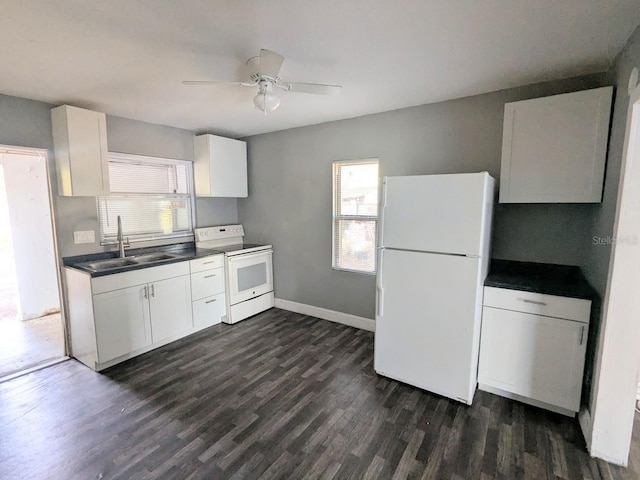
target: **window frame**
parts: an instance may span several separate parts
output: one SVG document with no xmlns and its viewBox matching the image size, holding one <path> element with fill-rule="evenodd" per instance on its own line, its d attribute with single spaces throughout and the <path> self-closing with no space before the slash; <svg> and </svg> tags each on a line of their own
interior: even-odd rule
<svg viewBox="0 0 640 480">
<path fill-rule="evenodd" d="M 375 157 L 355 160 L 337 160 L 332 162 L 332 247 L 331 251 L 332 257 L 332 269 L 336 271 L 341 271 L 371 276 L 375 276 L 377 273 L 378 261 L 377 254 L 379 242 L 380 214 L 380 159 Z M 340 215 L 338 206 L 342 197 L 340 188 L 338 184 L 338 169 L 343 166 L 373 164 L 377 164 L 378 169 L 377 192 L 377 211 L 375 216 L 367 215 Z M 341 220 L 364 221 L 375 222 L 374 261 L 374 268 L 372 271 L 341 267 L 337 263 L 337 232 L 338 224 Z"/>
<path fill-rule="evenodd" d="M 193 242 L 195 238 L 194 231 L 196 227 L 196 209 L 195 182 L 193 170 L 193 162 L 188 160 L 174 159 L 163 157 L 148 156 L 108 151 L 108 161 L 144 164 L 154 163 L 168 165 L 185 165 L 187 169 L 186 175 L 187 183 L 187 193 L 182 194 L 142 193 L 121 193 L 117 192 L 97 197 L 96 202 L 100 240 L 100 245 L 107 246 L 116 245 L 117 241 L 107 240 L 103 234 L 100 202 L 101 198 L 134 198 L 147 197 L 151 199 L 171 199 L 189 197 L 191 206 L 190 212 L 191 222 L 191 230 L 186 234 L 180 234 L 154 235 L 146 237 L 131 237 L 130 243 L 137 244 L 142 247 L 146 244 L 164 245 L 168 244 Z"/>
</svg>

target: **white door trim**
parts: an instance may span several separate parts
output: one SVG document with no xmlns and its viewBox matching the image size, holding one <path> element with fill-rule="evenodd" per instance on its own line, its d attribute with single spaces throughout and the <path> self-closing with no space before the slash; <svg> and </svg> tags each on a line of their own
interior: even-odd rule
<svg viewBox="0 0 640 480">
<path fill-rule="evenodd" d="M 581 418 L 591 455 L 619 465 L 627 466 L 633 425 L 635 401 L 640 360 L 640 300 L 637 295 L 640 285 L 640 277 L 637 273 L 640 260 L 640 244 L 633 240 L 640 237 L 640 219 L 634 211 L 640 207 L 640 86 L 637 86 L 630 95 L 613 236 L 617 241 L 612 244 L 607 285 L 603 306 L 602 333 L 600 338 L 594 382 L 595 386 L 590 423 L 588 415 L 582 413 Z"/>
</svg>

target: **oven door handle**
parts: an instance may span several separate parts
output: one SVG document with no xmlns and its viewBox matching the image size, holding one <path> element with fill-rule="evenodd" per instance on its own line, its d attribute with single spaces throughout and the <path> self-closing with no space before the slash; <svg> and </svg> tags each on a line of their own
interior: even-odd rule
<svg viewBox="0 0 640 480">
<path fill-rule="evenodd" d="M 269 250 L 265 250 L 249 253 L 230 256 L 227 257 L 230 264 L 234 263 L 235 261 L 244 260 L 250 259 L 267 255 L 267 253 L 270 257 L 273 251 L 272 249 L 267 249 Z"/>
</svg>

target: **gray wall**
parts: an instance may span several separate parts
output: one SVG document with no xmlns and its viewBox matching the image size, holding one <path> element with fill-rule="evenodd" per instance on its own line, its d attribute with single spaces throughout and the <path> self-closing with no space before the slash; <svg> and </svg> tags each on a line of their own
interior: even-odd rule
<svg viewBox="0 0 640 480">
<path fill-rule="evenodd" d="M 335 122 L 248 137 L 250 197 L 238 200 L 239 220 L 246 226 L 248 240 L 273 243 L 274 247 L 274 282 L 276 297 L 370 318 L 374 317 L 375 277 L 331 270 L 332 196 L 331 165 L 334 160 L 380 157 L 381 176 L 473 172 L 486 170 L 498 180 L 500 169 L 504 103 L 512 101 L 604 86 L 607 79 L 605 74 L 589 76 L 512 89 L 434 104 L 420 106 Z M 493 257 L 498 258 L 579 265 L 586 265 L 585 252 L 589 244 L 591 220 L 594 207 L 589 205 L 505 205 L 496 206 L 494 230 Z"/>
<path fill-rule="evenodd" d="M 236 198 L 196 198 L 196 227 L 203 227 L 217 225 L 235 224 L 238 223 L 238 217 L 237 202 Z"/>
<path fill-rule="evenodd" d="M 52 150 L 53 144 L 50 115 L 51 105 L 41 102 L 15 97 L 0 94 L 0 144 L 18 146 L 38 148 Z"/>
<path fill-rule="evenodd" d="M 67 256 L 104 251 L 99 243 L 78 245 L 73 244 L 73 230 L 95 230 L 98 238 L 98 224 L 95 197 L 58 197 L 53 156 L 53 142 L 51 130 L 50 109 L 54 106 L 44 103 L 0 94 L 0 144 L 48 149 L 50 153 L 49 164 L 53 192 L 54 212 L 57 233 L 58 249 L 61 256 Z M 109 149 L 117 152 L 180 159 L 193 161 L 193 132 L 165 126 L 158 125 L 117 117 L 107 116 L 107 130 Z M 196 225 L 201 226 L 237 222 L 237 207 L 235 199 L 196 199 Z"/>
</svg>

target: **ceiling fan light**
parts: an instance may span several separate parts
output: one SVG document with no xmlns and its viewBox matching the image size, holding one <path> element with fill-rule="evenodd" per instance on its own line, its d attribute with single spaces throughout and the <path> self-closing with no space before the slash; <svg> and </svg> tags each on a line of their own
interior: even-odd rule
<svg viewBox="0 0 640 480">
<path fill-rule="evenodd" d="M 257 109 L 261 111 L 265 114 L 272 112 L 278 108 L 280 104 L 280 99 L 275 95 L 269 93 L 265 92 L 259 92 L 254 98 L 254 104 Z"/>
</svg>

